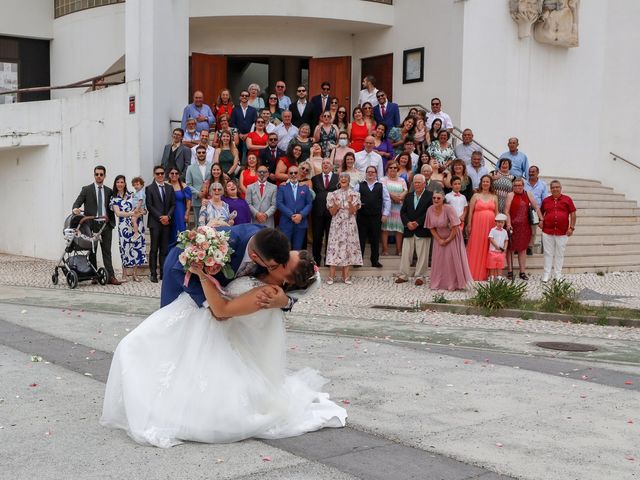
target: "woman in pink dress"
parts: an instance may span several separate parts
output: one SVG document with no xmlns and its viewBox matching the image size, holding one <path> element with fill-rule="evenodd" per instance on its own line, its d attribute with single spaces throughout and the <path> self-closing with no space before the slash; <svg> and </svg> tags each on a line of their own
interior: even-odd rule
<svg viewBox="0 0 640 480">
<path fill-rule="evenodd" d="M 430 281 L 430 288 L 436 290 L 447 290 L 451 291 L 467 288 L 469 284 L 473 282 L 466 255 L 462 233 L 459 228 L 460 220 L 454 208 L 450 205 L 444 204 L 444 192 L 436 189 L 433 193 L 432 200 L 433 204 L 428 208 L 425 220 L 425 227 L 430 229 L 432 236 L 432 259 Z"/>
<path fill-rule="evenodd" d="M 470 203 L 467 223 L 468 225 L 468 235 L 467 254 L 469 267 L 474 280 L 479 281 L 486 280 L 488 276 L 486 265 L 489 247 L 489 233 L 495 224 L 495 217 L 498 213 L 498 199 L 493 188 L 492 177 L 488 175 L 483 175 L 480 180 L 478 192 L 473 195 Z"/>
<path fill-rule="evenodd" d="M 370 135 L 370 131 L 364 119 L 363 112 L 359 106 L 353 109 L 353 120 L 348 127 L 348 134 L 351 141 L 350 147 L 356 152 L 363 150 L 364 146 L 364 141 L 367 136 Z"/>
</svg>

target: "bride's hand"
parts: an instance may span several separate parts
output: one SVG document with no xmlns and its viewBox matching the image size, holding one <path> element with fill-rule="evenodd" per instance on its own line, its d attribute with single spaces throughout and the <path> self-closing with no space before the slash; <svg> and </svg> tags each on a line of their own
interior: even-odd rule
<svg viewBox="0 0 640 480">
<path fill-rule="evenodd" d="M 288 304 L 289 300 L 283 289 L 281 287 L 274 285 L 268 285 L 263 287 L 260 292 L 256 294 L 256 304 L 261 308 L 285 308 Z"/>
</svg>

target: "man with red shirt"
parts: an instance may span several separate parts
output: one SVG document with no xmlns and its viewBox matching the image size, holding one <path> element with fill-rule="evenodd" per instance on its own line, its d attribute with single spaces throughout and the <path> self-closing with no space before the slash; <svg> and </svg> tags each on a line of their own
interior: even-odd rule
<svg viewBox="0 0 640 480">
<path fill-rule="evenodd" d="M 562 194 L 562 188 L 559 180 L 555 180 L 550 183 L 551 194 L 542 201 L 541 210 L 543 214 L 542 227 L 542 237 L 544 252 L 544 271 L 542 281 L 547 283 L 551 276 L 552 264 L 554 269 L 554 278 L 560 281 L 565 249 L 569 237 L 574 233 L 576 221 L 576 207 L 570 197 Z"/>
</svg>

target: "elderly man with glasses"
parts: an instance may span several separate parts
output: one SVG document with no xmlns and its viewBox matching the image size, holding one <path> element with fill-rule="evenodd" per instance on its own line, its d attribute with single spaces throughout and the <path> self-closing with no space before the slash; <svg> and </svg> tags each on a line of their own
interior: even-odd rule
<svg viewBox="0 0 640 480">
<path fill-rule="evenodd" d="M 274 228 L 274 215 L 276 211 L 276 203 L 277 187 L 272 183 L 268 181 L 269 174 L 269 170 L 266 165 L 262 164 L 257 168 L 258 180 L 247 187 L 247 191 L 245 199 L 251 212 L 252 219 L 251 223 L 263 225 Z"/>
<path fill-rule="evenodd" d="M 286 85 L 284 81 L 278 80 L 275 86 L 276 93 L 278 100 L 278 105 L 280 109 L 285 110 L 290 110 L 291 100 L 285 93 L 286 89 Z"/>
</svg>

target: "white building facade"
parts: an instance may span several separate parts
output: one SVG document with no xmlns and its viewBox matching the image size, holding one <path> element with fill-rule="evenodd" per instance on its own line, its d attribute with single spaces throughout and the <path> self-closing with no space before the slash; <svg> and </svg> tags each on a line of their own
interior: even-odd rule
<svg viewBox="0 0 640 480">
<path fill-rule="evenodd" d="M 49 43 L 49 85 L 59 86 L 124 69 L 124 83 L 99 90 L 53 89 L 48 100 L 0 105 L 0 193 L 4 231 L 0 239 L 0 251 L 45 258 L 57 258 L 62 248 L 61 224 L 81 186 L 91 181 L 94 164 L 107 166 L 107 183 L 118 174 L 151 178 L 152 166 L 160 161 L 161 151 L 193 90 L 204 90 L 206 102 L 214 101 L 220 88 L 230 86 L 234 97 L 252 81 L 273 92 L 275 80 L 285 79 L 289 97 L 294 97 L 297 82 L 309 83 L 310 94 L 319 94 L 320 81 L 331 80 L 333 93 L 350 109 L 356 105 L 362 76 L 373 73 L 396 104 L 429 106 L 430 97 L 438 96 L 457 127 L 473 129 L 476 140 L 498 155 L 506 150 L 507 137 L 519 136 L 521 149 L 544 175 L 597 179 L 638 201 L 639 169 L 613 158 L 610 151 L 640 165 L 640 154 L 633 140 L 640 136 L 640 98 L 631 91 L 639 83 L 640 3 L 634 0 L 581 0 L 579 10 L 579 47 L 565 48 L 538 43 L 533 37 L 518 38 L 518 27 L 509 14 L 509 0 L 395 0 L 391 3 L 360 0 L 298 0 L 225 2 L 220 0 L 84 0 L 6 0 L 0 22 L 0 40 L 41 40 Z M 423 48 L 424 73 L 421 81 L 403 83 L 404 52 Z"/>
</svg>

